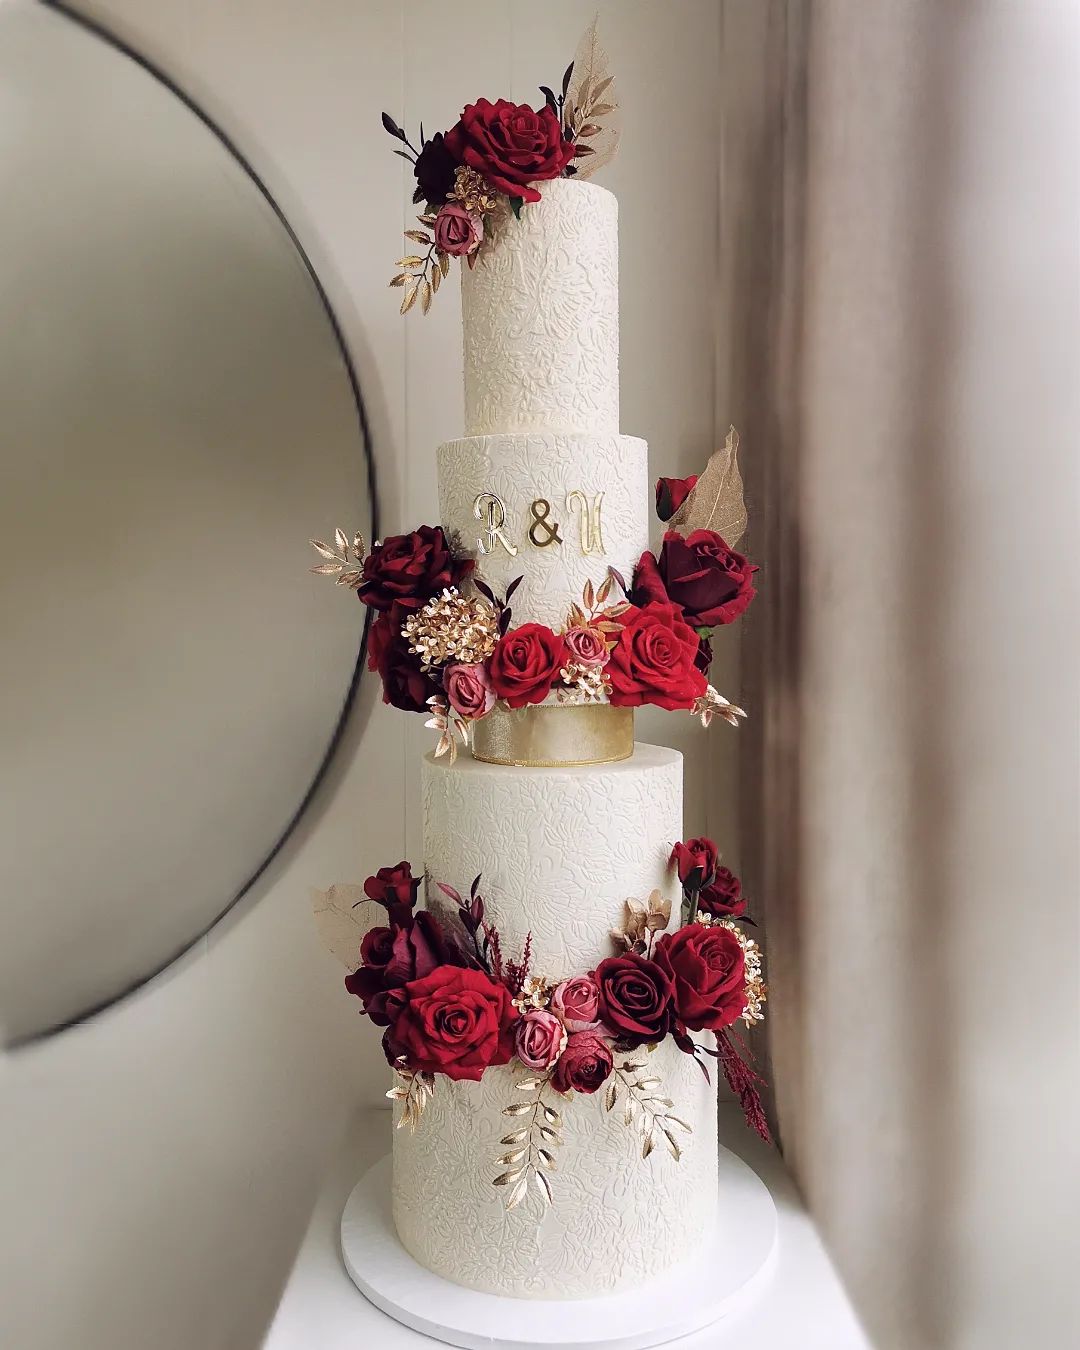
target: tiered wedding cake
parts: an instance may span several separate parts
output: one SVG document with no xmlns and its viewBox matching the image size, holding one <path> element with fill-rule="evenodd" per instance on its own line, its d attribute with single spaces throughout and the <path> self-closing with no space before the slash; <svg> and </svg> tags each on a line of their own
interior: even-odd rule
<svg viewBox="0 0 1080 1350">
<path fill-rule="evenodd" d="M 633 709 L 646 703 L 736 724 L 743 714 L 708 683 L 712 630 L 740 615 L 753 598 L 753 565 L 732 548 L 745 524 L 733 433 L 696 480 L 659 479 L 656 510 L 670 524 L 658 554 L 649 553 L 647 445 L 619 432 L 618 205 L 610 192 L 583 179 L 613 151 L 614 88 L 592 29 L 557 94 L 546 88 L 543 109 L 477 100 L 451 129 L 413 145 L 387 113 L 383 123 L 413 163 L 421 212 L 392 285 L 402 289 L 402 312 L 428 308 L 455 256 L 462 266 L 466 435 L 438 448 L 440 522 L 366 546 L 338 531 L 320 566 L 374 610 L 367 651 L 389 704 L 426 715 L 440 739 L 422 766 L 424 875 L 405 862 L 379 868 L 360 893 L 386 910 L 386 922 L 366 932 L 345 984 L 377 1026 L 395 1076 L 392 1210 L 401 1245 L 422 1267 L 469 1290 L 535 1300 L 584 1299 L 638 1288 L 707 1243 L 717 1215 L 716 1069 L 737 1092 L 750 1123 L 767 1135 L 752 1071 L 740 1053 L 735 1024 L 760 1021 L 765 993 L 758 948 L 739 923 L 747 903 L 710 839 L 682 840 L 682 757 L 671 749 L 633 743 Z"/>
<path fill-rule="evenodd" d="M 439 447 L 439 488 L 443 527 L 475 545 L 478 530 L 472 504 L 483 492 L 499 495 L 509 522 L 528 522 L 533 501 L 546 500 L 565 535 L 561 543 L 478 557 L 478 574 L 500 594 L 515 575 L 524 577 L 514 600 L 514 619 L 559 625 L 587 579 L 599 586 L 610 563 L 629 576 L 648 542 L 646 444 L 619 433 L 617 203 L 610 191 L 565 178 L 544 184 L 542 201 L 504 222 L 486 263 L 462 274 L 467 437 Z M 623 1288 L 654 1275 L 687 1251 L 713 1223 L 716 1194 L 715 1094 L 694 1062 L 669 1040 L 647 1057 L 675 1111 L 691 1127 L 678 1162 L 666 1147 L 641 1164 L 619 1111 L 606 1113 L 600 1096 L 552 1104 L 563 1116 L 565 1136 L 548 1208 L 537 1194 L 511 1212 L 494 1202 L 489 1169 L 514 1121 L 504 1114 L 519 1066 L 490 1069 L 481 1081 L 440 1084 L 418 1130 L 395 1133 L 393 1201 L 396 1226 L 406 1248 L 426 1267 L 475 1289 L 538 1298 L 583 1296 Z M 668 860 L 682 833 L 682 761 L 674 750 L 639 744 L 622 762 L 574 767 L 518 767 L 427 757 L 423 767 L 424 852 L 429 908 L 439 910 L 441 897 L 430 878 L 482 876 L 489 916 L 509 951 L 518 951 L 531 932 L 533 965 L 554 983 L 592 969 L 611 951 L 610 931 L 622 923 L 625 899 L 660 890 L 678 906 L 679 882 Z M 564 503 L 574 491 L 601 503 L 604 555 L 586 555 Z"/>
</svg>

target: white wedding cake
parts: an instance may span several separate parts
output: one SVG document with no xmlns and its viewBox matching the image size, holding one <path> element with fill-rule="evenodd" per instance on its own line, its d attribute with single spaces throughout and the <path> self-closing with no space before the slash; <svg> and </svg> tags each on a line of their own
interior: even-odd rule
<svg viewBox="0 0 1080 1350">
<path fill-rule="evenodd" d="M 515 620 L 562 624 L 568 602 L 613 565 L 628 577 L 649 540 L 646 443 L 618 432 L 617 202 L 611 192 L 590 183 L 562 179 L 542 184 L 543 196 L 516 220 L 507 212 L 485 260 L 462 272 L 467 437 L 441 446 L 438 456 L 440 515 L 487 584 L 501 593 L 513 577 L 523 577 L 513 602 Z M 419 1128 L 394 1134 L 393 1214 L 401 1241 L 419 1263 L 470 1288 L 526 1298 L 583 1297 L 637 1286 L 698 1246 L 716 1217 L 716 1089 L 670 1039 L 635 1057 L 648 1064 L 675 1114 L 690 1127 L 677 1159 L 666 1146 L 640 1161 L 641 1143 L 628 1136 L 622 1103 L 606 1112 L 602 1094 L 556 1105 L 566 1146 L 558 1149 L 551 1204 L 535 1193 L 508 1212 L 492 1194 L 491 1163 L 516 1120 L 504 1113 L 523 1071 L 518 1064 L 488 1069 L 481 1082 L 439 1083 Z M 427 757 L 423 767 L 424 857 L 429 911 L 448 906 L 431 878 L 482 878 L 488 916 L 509 951 L 518 951 L 530 933 L 534 967 L 554 982 L 591 969 L 608 954 L 627 899 L 660 891 L 678 907 L 679 883 L 668 858 L 682 834 L 682 758 L 674 750 L 638 744 L 628 760 L 587 766 L 530 768 Z M 509 545 L 480 555 L 474 502 L 485 493 L 499 496 Z M 600 506 L 603 552 L 583 553 L 578 518 L 565 505 L 575 491 Z M 547 502 L 563 540 L 546 547 L 523 547 L 534 501 Z"/>
</svg>

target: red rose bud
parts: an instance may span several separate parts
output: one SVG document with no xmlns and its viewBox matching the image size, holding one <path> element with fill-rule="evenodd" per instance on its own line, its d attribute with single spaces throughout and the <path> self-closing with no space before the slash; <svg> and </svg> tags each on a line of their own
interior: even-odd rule
<svg viewBox="0 0 1080 1350">
<path fill-rule="evenodd" d="M 689 881 L 695 890 L 711 884 L 717 872 L 719 854 L 716 844 L 710 839 L 703 837 L 697 837 L 674 845 L 669 861 L 677 866 L 680 882 L 686 887 Z"/>
<path fill-rule="evenodd" d="M 725 867 L 721 867 L 717 870 L 714 880 L 700 891 L 698 898 L 698 911 L 716 917 L 738 917 L 745 914 L 747 906 L 746 898 L 741 895 L 741 880 Z"/>
<path fill-rule="evenodd" d="M 655 489 L 656 512 L 661 521 L 666 522 L 676 513 L 698 481 L 697 474 L 684 479 L 659 477 Z"/>
<path fill-rule="evenodd" d="M 635 706 L 654 704 L 670 710 L 690 709 L 707 688 L 706 677 L 697 665 L 699 639 L 695 630 L 686 623 L 678 606 L 667 603 L 649 603 L 642 608 L 629 610 L 619 621 L 623 624 L 605 670 L 611 685 L 610 703 L 614 706 Z"/>
<path fill-rule="evenodd" d="M 567 659 L 567 651 L 562 637 L 543 625 L 528 623 L 505 634 L 497 643 L 488 664 L 488 677 L 496 695 L 504 700 L 513 708 L 540 703 L 546 698 Z"/>
<path fill-rule="evenodd" d="M 540 193 L 528 184 L 560 177 L 574 156 L 576 145 L 563 139 L 559 116 L 547 105 L 538 112 L 526 105 L 516 105 L 501 99 L 494 103 L 480 98 L 476 103 L 466 106 L 459 121 L 444 137 L 445 149 L 456 162 L 474 168 L 496 191 L 530 202 L 540 201 Z"/>
<path fill-rule="evenodd" d="M 383 905 L 400 922 L 410 923 L 412 918 L 411 912 L 419 892 L 420 878 L 413 878 L 410 864 L 405 860 L 393 867 L 381 867 L 375 875 L 367 878 L 362 885 L 367 899 Z"/>
<path fill-rule="evenodd" d="M 472 571 L 472 560 L 456 560 L 452 554 L 442 528 L 423 526 L 407 535 L 392 536 L 375 545 L 363 562 L 363 579 L 358 589 L 360 599 L 375 610 L 386 611 L 398 604 L 405 611 L 422 608 L 433 595 L 455 585 Z"/>
<path fill-rule="evenodd" d="M 721 1030 L 737 1020 L 746 1007 L 746 990 L 744 954 L 737 935 L 728 927 L 691 924 L 674 933 L 662 935 L 655 945 L 655 962 L 669 977 L 673 990 L 674 1007 L 678 1020 L 689 1030 Z"/>
<path fill-rule="evenodd" d="M 752 583 L 753 574 L 759 569 L 742 555 L 729 548 L 721 536 L 711 530 L 697 530 L 685 538 L 676 531 L 667 531 L 658 557 L 643 552 L 635 570 L 630 598 L 637 605 L 666 601 L 680 606 L 688 623 L 695 628 L 711 628 L 731 622 L 745 611 L 756 593 Z"/>
<path fill-rule="evenodd" d="M 609 1042 L 599 1032 L 589 1030 L 570 1033 L 566 1046 L 556 1064 L 551 1081 L 555 1090 L 561 1092 L 574 1091 L 585 1094 L 595 1093 L 611 1074 L 613 1067 L 613 1053 Z"/>
<path fill-rule="evenodd" d="M 400 1006 L 384 1040 L 384 1050 L 390 1063 L 403 1055 L 409 1067 L 418 1072 L 444 1073 L 453 1080 L 479 1081 L 487 1068 L 508 1063 L 515 1053 L 514 1031 L 517 1015 L 507 988 L 482 971 L 445 965 L 402 987 Z"/>
<path fill-rule="evenodd" d="M 609 958 L 601 962 L 592 974 L 599 988 L 599 1018 L 613 1035 L 633 1046 L 661 1040 L 670 1029 L 673 988 L 668 974 L 654 962 L 634 952 L 622 956 Z"/>
</svg>

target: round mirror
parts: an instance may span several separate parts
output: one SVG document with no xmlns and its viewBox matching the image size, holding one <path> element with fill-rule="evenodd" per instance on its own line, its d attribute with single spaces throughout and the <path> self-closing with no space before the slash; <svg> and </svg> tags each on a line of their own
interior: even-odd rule
<svg viewBox="0 0 1080 1350">
<path fill-rule="evenodd" d="M 124 994 L 184 951 L 244 892 L 293 827 L 328 760 L 350 703 L 362 650 L 363 609 L 311 577 L 308 537 L 339 521 L 374 533 L 372 469 L 360 391 L 332 312 L 308 260 L 271 197 L 209 120 L 149 68 L 61 11 L 17 0 L 0 7 L 0 361 L 0 627 L 4 651 L 0 735 L 2 938 L 0 942 L 0 1029 L 9 1045 L 58 1029 Z"/>
</svg>

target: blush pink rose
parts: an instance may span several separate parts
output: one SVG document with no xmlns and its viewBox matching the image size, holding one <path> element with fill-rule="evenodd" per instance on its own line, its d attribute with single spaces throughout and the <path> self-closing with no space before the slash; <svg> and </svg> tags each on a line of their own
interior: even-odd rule
<svg viewBox="0 0 1080 1350">
<path fill-rule="evenodd" d="M 452 256 L 463 256 L 473 253 L 483 240 L 483 223 L 480 216 L 469 212 L 462 206 L 449 203 L 440 208 L 435 220 L 434 235 L 437 248 Z"/>
<path fill-rule="evenodd" d="M 558 1018 L 546 1010 L 539 1009 L 528 1012 L 520 1019 L 516 1031 L 516 1049 L 517 1057 L 525 1067 L 535 1070 L 546 1070 L 554 1064 L 565 1047 L 567 1039 L 567 1031 Z"/>
<path fill-rule="evenodd" d="M 474 719 L 485 716 L 494 706 L 496 696 L 484 667 L 478 664 L 456 664 L 447 668 L 444 675 L 444 685 L 451 707 L 464 718 Z"/>
<path fill-rule="evenodd" d="M 585 665 L 604 665 L 608 658 L 608 649 L 601 634 L 595 629 L 583 626 L 569 629 L 564 635 L 564 642 L 572 660 Z"/>
<path fill-rule="evenodd" d="M 568 979 L 556 987 L 551 996 L 550 1008 L 571 1033 L 595 1029 L 598 1025 L 599 987 L 589 975 Z"/>
</svg>

